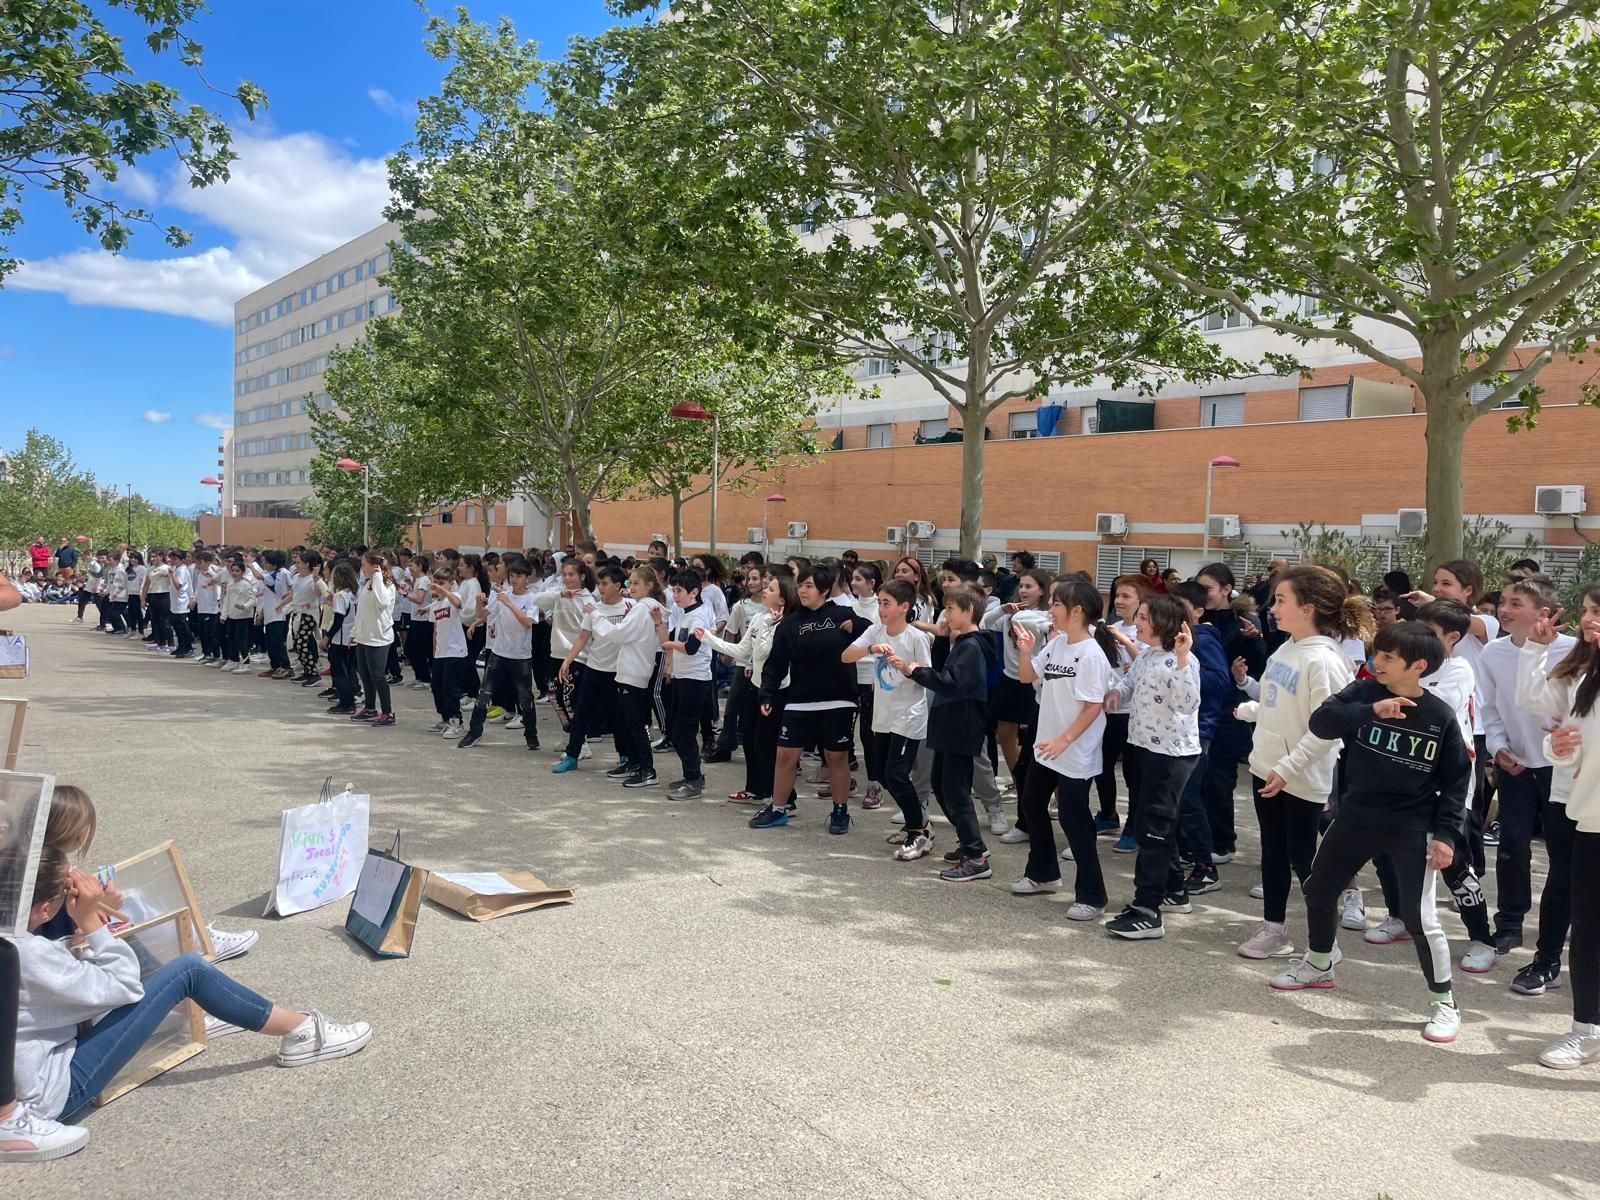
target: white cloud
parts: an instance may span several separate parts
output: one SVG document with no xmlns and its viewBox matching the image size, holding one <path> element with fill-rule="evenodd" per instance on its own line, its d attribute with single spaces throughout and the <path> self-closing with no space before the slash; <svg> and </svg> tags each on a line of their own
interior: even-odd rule
<svg viewBox="0 0 1600 1200">
<path fill-rule="evenodd" d="M 195 423 L 206 428 L 222 431 L 232 428 L 233 421 L 232 414 L 208 412 L 201 412 L 194 416 Z"/>
<path fill-rule="evenodd" d="M 143 414 L 143 419 L 147 422 L 153 424 L 162 424 L 170 421 L 172 416 L 172 412 L 152 409 L 146 409 Z"/>
<path fill-rule="evenodd" d="M 401 102 L 385 89 L 374 87 L 368 89 L 368 97 L 383 113 L 397 119 L 414 123 L 417 115 L 417 105 L 413 102 Z"/>
<path fill-rule="evenodd" d="M 60 293 L 76 304 L 129 308 L 195 318 L 222 326 L 231 326 L 235 301 L 298 266 L 379 224 L 389 196 L 386 169 L 380 159 L 354 158 L 320 134 L 305 133 L 271 136 L 236 132 L 233 144 L 239 156 L 228 180 L 204 189 L 191 188 L 180 167 L 167 172 L 154 203 L 158 219 L 167 220 L 167 209 L 181 210 L 231 234 L 232 243 L 160 258 L 117 257 L 101 250 L 83 250 L 24 263 L 7 281 L 9 288 Z M 147 175 L 127 188 L 133 196 L 143 184 L 158 186 Z M 146 230 L 133 245 L 148 245 L 155 232 Z M 119 185 L 138 173 L 124 170 Z"/>
<path fill-rule="evenodd" d="M 148 173 L 136 167 L 126 166 L 119 170 L 115 186 L 139 204 L 148 205 L 156 202 L 160 195 L 160 188 L 155 178 Z"/>
</svg>

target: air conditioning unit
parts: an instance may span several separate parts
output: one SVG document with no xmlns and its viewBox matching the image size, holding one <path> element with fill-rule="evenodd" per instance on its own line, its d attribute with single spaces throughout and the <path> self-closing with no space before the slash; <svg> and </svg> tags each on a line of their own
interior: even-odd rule
<svg viewBox="0 0 1600 1200">
<path fill-rule="evenodd" d="M 899 545 L 903 543 L 907 532 L 903 526 L 888 526 L 885 532 L 885 541 L 890 545 Z"/>
<path fill-rule="evenodd" d="M 759 545 L 764 543 L 765 539 L 765 532 L 763 528 L 759 527 L 747 527 L 745 540 L 748 543 Z"/>
<path fill-rule="evenodd" d="M 1422 538 L 1426 535 L 1427 519 L 1426 509 L 1418 508 L 1408 508 L 1398 510 L 1396 521 L 1398 535 L 1403 538 Z"/>
<path fill-rule="evenodd" d="M 936 532 L 935 522 L 922 520 L 907 521 L 906 530 L 906 536 L 911 539 L 920 540 L 926 540 L 932 538 Z"/>
<path fill-rule="evenodd" d="M 1543 516 L 1575 516 L 1583 514 L 1586 508 L 1585 486 L 1581 485 L 1541 485 L 1536 487 L 1534 511 Z"/>
<path fill-rule="evenodd" d="M 1241 534 L 1239 517 L 1235 515 L 1221 515 L 1213 514 L 1208 519 L 1208 538 L 1223 540 L 1240 538 Z"/>
<path fill-rule="evenodd" d="M 1119 513 L 1097 513 L 1095 522 L 1097 535 L 1106 536 L 1122 536 L 1128 533 L 1128 525 L 1125 514 Z"/>
<path fill-rule="evenodd" d="M 807 537 L 809 530 L 809 525 L 805 522 L 789 522 L 787 526 L 787 534 L 790 539 L 802 540 Z"/>
</svg>

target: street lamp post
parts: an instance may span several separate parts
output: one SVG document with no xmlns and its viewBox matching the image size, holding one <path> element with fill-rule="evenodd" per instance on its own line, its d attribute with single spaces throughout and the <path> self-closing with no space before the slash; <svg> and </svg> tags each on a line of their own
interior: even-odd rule
<svg viewBox="0 0 1600 1200">
<path fill-rule="evenodd" d="M 777 491 L 763 498 L 763 555 L 769 562 L 771 558 L 768 507 L 771 503 L 785 503 L 787 497 Z"/>
<path fill-rule="evenodd" d="M 680 419 L 711 422 L 713 437 L 713 454 L 710 490 L 710 512 L 709 553 L 715 556 L 717 547 L 717 520 L 719 464 L 719 424 L 715 415 L 696 402 L 685 401 L 673 406 L 669 411 L 670 416 Z"/>
<path fill-rule="evenodd" d="M 339 458 L 335 464 L 336 468 L 349 471 L 358 471 L 362 472 L 363 492 L 363 526 L 362 541 L 363 545 L 370 545 L 369 534 L 370 478 L 371 473 L 367 466 L 349 458 Z"/>
<path fill-rule="evenodd" d="M 1210 522 L 1212 511 L 1213 472 L 1217 469 L 1234 469 L 1240 466 L 1239 460 L 1229 455 L 1219 455 L 1210 460 L 1207 467 L 1206 485 L 1205 516 L 1203 530 L 1202 557 L 1208 556 L 1210 545 Z"/>
<path fill-rule="evenodd" d="M 208 475 L 199 481 L 202 485 L 214 486 L 218 488 L 219 504 L 219 543 L 226 546 L 226 515 L 223 504 L 223 483 L 220 478 Z"/>
<path fill-rule="evenodd" d="M 125 485 L 127 489 L 127 503 L 126 507 L 127 525 L 127 541 L 129 550 L 133 550 L 132 529 L 132 506 L 133 484 L 130 482 Z"/>
</svg>

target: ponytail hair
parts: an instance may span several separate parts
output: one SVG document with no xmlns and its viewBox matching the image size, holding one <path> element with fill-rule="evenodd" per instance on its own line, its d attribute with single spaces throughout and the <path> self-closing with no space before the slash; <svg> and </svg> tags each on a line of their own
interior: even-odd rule
<svg viewBox="0 0 1600 1200">
<path fill-rule="evenodd" d="M 666 597 L 659 578 L 652 567 L 645 565 L 635 567 L 628 577 L 630 583 L 636 582 L 644 584 L 649 590 L 649 597 L 666 607 Z"/>
<path fill-rule="evenodd" d="M 1364 596 L 1350 592 L 1345 580 L 1329 568 L 1316 565 L 1301 565 L 1290 568 L 1278 577 L 1278 583 L 1289 587 L 1299 603 L 1313 607 L 1313 619 L 1318 632 L 1330 637 L 1345 638 L 1358 638 L 1364 643 L 1370 643 L 1376 628 L 1370 605 Z"/>
<path fill-rule="evenodd" d="M 1069 611 L 1074 608 L 1082 609 L 1086 625 L 1109 662 L 1115 666 L 1121 649 L 1115 639 L 1103 624 L 1104 601 L 1092 581 L 1080 575 L 1072 575 L 1054 583 L 1049 593 L 1051 602 L 1061 604 Z"/>
</svg>

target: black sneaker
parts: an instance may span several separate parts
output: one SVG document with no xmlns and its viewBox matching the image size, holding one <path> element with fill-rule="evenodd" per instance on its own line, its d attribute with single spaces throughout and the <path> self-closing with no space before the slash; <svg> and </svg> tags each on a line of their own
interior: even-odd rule
<svg viewBox="0 0 1600 1200">
<path fill-rule="evenodd" d="M 354 706 L 347 706 L 340 704 L 336 704 L 327 708 L 327 712 L 335 714 L 352 714 L 357 711 Z"/>
<path fill-rule="evenodd" d="M 832 808 L 828 824 L 828 832 L 832 835 L 844 835 L 849 832 L 851 821 L 848 805 L 836 804 Z"/>
<path fill-rule="evenodd" d="M 943 856 L 943 861 L 950 863 L 960 863 L 962 855 L 958 846 L 957 848 L 947 852 Z"/>
<path fill-rule="evenodd" d="M 1482 841 L 1485 846 L 1497 846 L 1501 839 L 1501 825 L 1497 819 L 1484 830 Z"/>
<path fill-rule="evenodd" d="M 1188 914 L 1193 912 L 1191 901 L 1187 892 L 1169 892 L 1163 898 L 1160 904 L 1161 911 Z"/>
<path fill-rule="evenodd" d="M 754 815 L 748 822 L 749 827 L 756 829 L 761 829 L 784 826 L 789 822 L 789 812 L 784 808 L 776 808 L 772 805 L 768 804 Z"/>
<path fill-rule="evenodd" d="M 1497 931 L 1494 936 L 1494 944 L 1499 954 L 1504 955 L 1523 946 L 1523 936 L 1521 931 Z"/>
<path fill-rule="evenodd" d="M 637 769 L 623 762 L 604 773 L 605 777 L 614 780 L 620 779 L 624 780 L 637 773 Z"/>
<path fill-rule="evenodd" d="M 317 694 L 318 698 L 334 698 L 337 694 L 337 689 L 332 687 L 324 689 Z"/>
<path fill-rule="evenodd" d="M 1104 814 L 1097 814 L 1094 819 L 1097 836 L 1109 836 L 1116 835 L 1122 827 L 1117 817 Z"/>
<path fill-rule="evenodd" d="M 668 800 L 683 801 L 698 799 L 703 793 L 703 781 L 695 781 L 683 780 L 670 787 L 667 793 Z"/>
<path fill-rule="evenodd" d="M 481 735 L 469 732 L 457 740 L 457 748 L 469 748 L 478 744 L 481 740 Z"/>
<path fill-rule="evenodd" d="M 702 761 L 706 763 L 727 763 L 732 761 L 732 753 L 723 753 L 714 750 L 702 755 Z"/>
<path fill-rule="evenodd" d="M 641 770 L 633 773 L 622 783 L 625 788 L 634 789 L 658 786 L 659 782 L 658 776 L 654 770 Z"/>
<path fill-rule="evenodd" d="M 1159 939 L 1165 935 L 1160 913 L 1152 913 L 1140 907 L 1129 905 L 1116 917 L 1105 923 L 1105 927 L 1109 935 L 1131 940 Z"/>
<path fill-rule="evenodd" d="M 980 859 L 961 859 L 953 866 L 938 873 L 942 881 L 961 883 L 991 878 L 992 874 L 989 860 L 986 856 Z"/>
<path fill-rule="evenodd" d="M 1204 894 L 1221 888 L 1217 867 L 1196 863 L 1190 871 L 1186 879 L 1186 891 L 1192 895 Z"/>
<path fill-rule="evenodd" d="M 656 752 L 666 752 L 673 750 L 673 744 L 664 737 L 652 744 L 652 750 Z"/>
<path fill-rule="evenodd" d="M 1544 995 L 1546 991 L 1559 989 L 1562 985 L 1560 965 L 1546 963 L 1536 959 L 1514 975 L 1510 986 L 1513 991 L 1523 995 L 1534 996 Z"/>
</svg>

